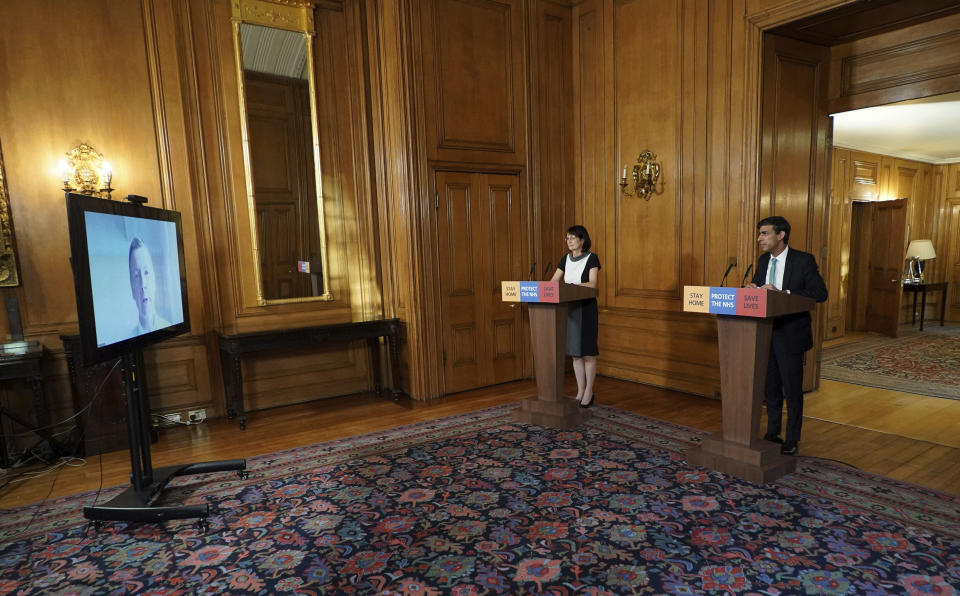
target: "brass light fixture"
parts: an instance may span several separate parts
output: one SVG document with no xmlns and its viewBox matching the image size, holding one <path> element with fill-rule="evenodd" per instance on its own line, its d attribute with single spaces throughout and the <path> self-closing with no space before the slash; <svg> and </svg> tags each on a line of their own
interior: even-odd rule
<svg viewBox="0 0 960 596">
<path fill-rule="evenodd" d="M 67 159 L 60 161 L 60 168 L 63 178 L 63 191 L 68 192 L 73 192 L 110 199 L 113 189 L 111 185 L 113 172 L 110 164 L 104 160 L 102 155 L 87 143 L 81 143 L 67 154 Z"/>
<path fill-rule="evenodd" d="M 637 157 L 637 163 L 632 167 L 633 193 L 629 191 L 627 178 L 628 174 L 627 165 L 623 167 L 622 176 L 619 184 L 623 195 L 630 197 L 635 196 L 649 201 L 653 194 L 660 194 L 663 190 L 662 185 L 657 186 L 660 173 L 660 164 L 656 161 L 657 155 L 648 150 L 646 150 Z"/>
</svg>

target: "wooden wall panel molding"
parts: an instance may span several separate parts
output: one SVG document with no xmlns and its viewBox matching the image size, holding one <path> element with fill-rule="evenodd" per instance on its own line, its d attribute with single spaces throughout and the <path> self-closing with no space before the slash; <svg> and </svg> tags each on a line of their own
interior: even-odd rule
<svg viewBox="0 0 960 596">
<path fill-rule="evenodd" d="M 606 227 L 606 284 L 608 288 L 607 304 L 619 307 L 642 307 L 647 299 L 671 300 L 679 298 L 681 255 L 690 249 L 680 239 L 693 230 L 685 206 L 695 200 L 685 167 L 693 146 L 692 129 L 685 125 L 695 119 L 686 98 L 695 92 L 694 74 L 684 59 L 693 49 L 694 32 L 685 18 L 684 3 L 631 0 L 614 3 L 612 36 L 607 42 L 613 61 L 612 79 L 614 160 L 601 164 L 602 175 L 616 177 L 625 165 L 629 169 L 643 150 L 650 149 L 656 153 L 661 164 L 661 180 L 664 192 L 648 201 L 624 196 L 614 184 L 607 208 L 612 215 Z M 642 20 L 655 24 L 638 37 L 632 24 Z M 656 47 L 656 71 L 646 67 L 654 58 L 647 52 Z M 655 94 L 648 93 L 653 79 L 658 87 Z"/>
<path fill-rule="evenodd" d="M 605 72 L 609 69 L 605 35 L 608 28 L 604 14 L 605 3 L 600 0 L 589 0 L 575 7 L 573 15 L 574 40 L 572 44 L 574 93 L 574 120 L 573 137 L 575 153 L 574 166 L 574 221 L 586 226 L 590 230 L 605 230 L 605 198 L 613 187 L 604 172 L 604 157 L 606 153 L 607 108 L 608 96 L 605 87 Z M 595 249 L 602 259 L 611 256 L 606 248 L 612 245 L 607 238 L 595 239 Z M 600 298 L 605 302 L 610 285 L 607 269 L 599 290 Z"/>
<path fill-rule="evenodd" d="M 841 95 L 846 96 L 959 74 L 960 64 L 953 54 L 960 45 L 960 31 L 952 31 L 925 39 L 913 41 L 868 53 L 843 58 L 841 62 Z"/>
<path fill-rule="evenodd" d="M 252 410 L 278 406 L 353 393 L 366 386 L 370 367 L 368 353 L 365 342 L 356 342 L 348 346 L 268 356 L 244 360 L 244 392 L 247 409 Z M 309 392 L 303 391 L 305 387 L 311 388 Z"/>
<path fill-rule="evenodd" d="M 758 30 L 768 29 L 806 17 L 810 16 L 853 2 L 853 0 L 746 0 L 744 11 L 747 20 Z"/>
<path fill-rule="evenodd" d="M 850 261 L 850 243 L 852 208 L 852 198 L 851 187 L 859 180 L 864 180 L 863 171 L 869 172 L 870 168 L 864 168 L 865 162 L 853 159 L 850 150 L 834 148 L 832 155 L 831 178 L 827 251 L 831 265 L 821 272 L 830 291 L 826 306 L 826 322 L 824 338 L 828 340 L 843 336 L 846 331 L 846 310 Z"/>
<path fill-rule="evenodd" d="M 831 48 L 831 77 L 829 97 L 829 110 L 833 112 L 849 110 L 960 90 L 960 14 L 946 17 Z"/>
<path fill-rule="evenodd" d="M 531 182 L 531 210 L 533 258 L 537 273 L 547 277 L 552 274 L 549 270 L 565 252 L 564 231 L 576 222 L 573 123 L 573 56 L 572 51 L 573 29 L 572 10 L 548 2 L 536 2 L 530 27 L 531 51 L 530 138 L 529 178 Z"/>
<path fill-rule="evenodd" d="M 526 151 L 525 106 L 526 100 L 524 71 L 526 62 L 524 17 L 525 3 L 515 0 L 430 0 L 419 3 L 423 45 L 423 80 L 425 93 L 429 159 L 473 162 L 523 163 Z"/>
<path fill-rule="evenodd" d="M 434 247 L 432 181 L 427 160 L 422 50 L 420 30 L 421 6 L 394 0 L 386 0 L 375 5 L 368 18 L 367 40 L 369 53 L 374 177 L 379 186 L 378 208 L 380 259 L 384 277 L 385 312 L 402 318 L 406 343 L 402 347 L 401 385 L 413 398 L 424 399 L 440 397 L 442 390 L 441 330 L 439 320 L 439 289 L 435 265 L 437 258 Z"/>
<path fill-rule="evenodd" d="M 716 337 L 716 323 L 713 317 L 679 312 L 667 313 L 626 309 L 601 309 L 600 345 L 601 361 L 605 374 L 656 385 L 670 387 L 703 395 L 713 396 L 719 392 L 718 347 Z M 646 338 L 643 342 L 637 342 L 637 336 Z"/>
</svg>

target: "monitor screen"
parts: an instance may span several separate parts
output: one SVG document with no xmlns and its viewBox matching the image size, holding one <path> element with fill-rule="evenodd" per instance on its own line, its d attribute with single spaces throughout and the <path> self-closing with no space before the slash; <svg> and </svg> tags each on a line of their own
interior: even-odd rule
<svg viewBox="0 0 960 596">
<path fill-rule="evenodd" d="M 93 364 L 189 330 L 189 323 L 180 213 L 172 211 L 70 193 L 67 197 L 68 217 L 81 342 L 84 364 Z"/>
</svg>

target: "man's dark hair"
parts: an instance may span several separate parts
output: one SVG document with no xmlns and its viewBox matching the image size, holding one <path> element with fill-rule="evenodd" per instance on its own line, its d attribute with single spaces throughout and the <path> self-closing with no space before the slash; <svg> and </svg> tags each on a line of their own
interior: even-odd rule
<svg viewBox="0 0 960 596">
<path fill-rule="evenodd" d="M 783 216 L 770 216 L 759 221 L 757 225 L 757 230 L 766 225 L 772 226 L 775 233 L 785 232 L 783 240 L 785 244 L 788 244 L 790 235 L 791 227 L 788 221 Z"/>
<path fill-rule="evenodd" d="M 568 228 L 566 233 L 575 236 L 583 241 L 582 250 L 585 251 L 589 251 L 592 245 L 588 231 L 583 225 L 575 225 Z"/>
</svg>

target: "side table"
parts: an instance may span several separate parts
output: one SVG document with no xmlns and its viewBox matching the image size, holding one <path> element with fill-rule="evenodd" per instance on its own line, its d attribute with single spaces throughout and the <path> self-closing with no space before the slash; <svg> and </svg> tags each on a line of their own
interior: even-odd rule
<svg viewBox="0 0 960 596">
<path fill-rule="evenodd" d="M 945 311 L 947 296 L 948 282 L 926 283 L 903 283 L 904 292 L 913 293 L 913 303 L 912 318 L 911 325 L 916 322 L 917 293 L 921 295 L 920 325 L 919 330 L 923 331 L 927 293 L 929 292 L 942 291 L 940 309 L 940 325 L 944 327 Z"/>
</svg>

